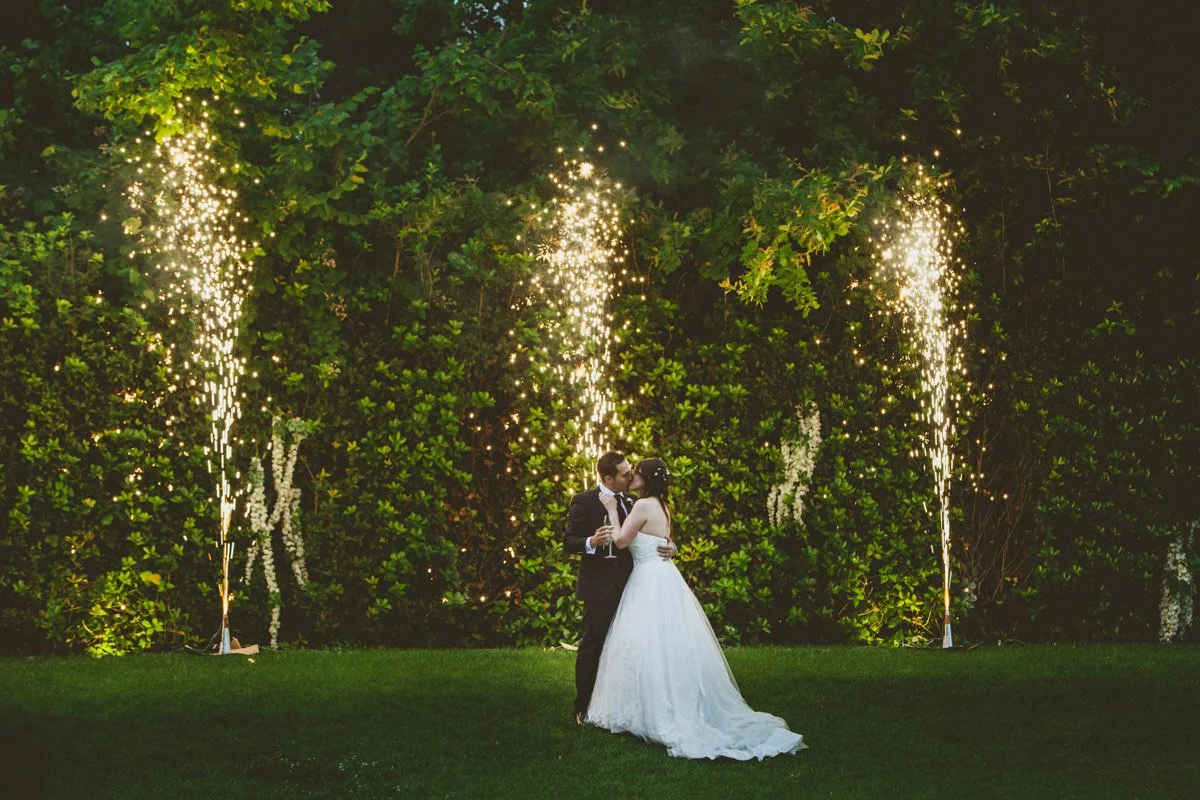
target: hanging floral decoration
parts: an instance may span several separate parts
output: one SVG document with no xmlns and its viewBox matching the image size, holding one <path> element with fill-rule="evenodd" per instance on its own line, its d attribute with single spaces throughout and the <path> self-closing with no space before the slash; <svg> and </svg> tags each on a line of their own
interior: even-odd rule
<svg viewBox="0 0 1200 800">
<path fill-rule="evenodd" d="M 268 509 L 266 498 L 266 478 L 263 464 L 257 455 L 252 458 L 249 472 L 250 478 L 247 505 L 247 513 L 254 538 L 248 551 L 244 580 L 249 584 L 254 566 L 260 556 L 271 605 L 270 637 L 272 649 L 276 649 L 281 616 L 282 600 L 276 572 L 271 533 L 278 524 L 285 550 L 291 557 L 291 568 L 298 586 L 303 587 L 308 580 L 303 539 L 295 522 L 302 491 L 292 483 L 300 444 L 308 433 L 309 423 L 299 419 L 283 420 L 276 418 L 273 425 L 271 456 L 271 475 L 274 492 L 274 509 Z"/>
<path fill-rule="evenodd" d="M 1159 640 L 1164 643 L 1174 642 L 1183 638 L 1192 624 L 1196 593 L 1196 585 L 1189 563 L 1195 556 L 1195 541 L 1200 522 L 1194 522 L 1183 528 L 1179 536 L 1168 544 L 1160 609 L 1160 623 Z"/>
<path fill-rule="evenodd" d="M 783 482 L 771 489 L 767 501 L 768 518 L 772 525 L 778 527 L 790 520 L 802 523 L 803 500 L 809 490 L 817 454 L 821 444 L 820 421 L 819 409 L 813 404 L 806 415 L 803 410 L 796 410 L 800 429 L 798 438 L 781 442 L 781 453 L 785 466 Z"/>
</svg>

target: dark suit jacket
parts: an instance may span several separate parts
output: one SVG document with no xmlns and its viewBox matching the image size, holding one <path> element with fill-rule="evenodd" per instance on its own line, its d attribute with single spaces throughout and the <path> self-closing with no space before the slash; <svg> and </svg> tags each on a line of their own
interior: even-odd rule
<svg viewBox="0 0 1200 800">
<path fill-rule="evenodd" d="M 600 501 L 600 493 L 598 487 L 575 495 L 570 504 L 567 526 L 564 538 L 564 549 L 569 554 L 578 554 L 582 556 L 578 576 L 576 597 L 586 601 L 602 601 L 614 596 L 619 596 L 633 568 L 632 556 L 627 549 L 613 548 L 616 559 L 607 559 L 608 547 L 601 547 L 592 555 L 585 554 L 586 541 L 603 523 L 607 511 Z M 611 521 L 618 527 L 624 521 L 625 513 L 618 511 L 618 520 Z"/>
</svg>

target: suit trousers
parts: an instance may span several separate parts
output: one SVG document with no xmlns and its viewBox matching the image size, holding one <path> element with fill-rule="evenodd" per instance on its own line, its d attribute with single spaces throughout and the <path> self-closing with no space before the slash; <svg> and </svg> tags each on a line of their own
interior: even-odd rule
<svg viewBox="0 0 1200 800">
<path fill-rule="evenodd" d="M 583 622 L 583 634 L 578 647 L 575 669 L 576 693 L 574 708 L 576 712 L 586 714 L 595 684 L 601 653 L 608 631 L 620 601 L 621 591 L 614 591 L 604 600 L 585 601 Z"/>
</svg>

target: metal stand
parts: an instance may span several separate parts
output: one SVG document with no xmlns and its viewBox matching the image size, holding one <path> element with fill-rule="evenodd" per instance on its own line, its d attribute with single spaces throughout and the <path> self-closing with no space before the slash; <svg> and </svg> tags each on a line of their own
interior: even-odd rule
<svg viewBox="0 0 1200 800">
<path fill-rule="evenodd" d="M 222 526 L 222 580 L 220 589 L 221 593 L 222 616 L 221 627 L 221 640 L 219 654 L 226 655 L 232 652 L 229 624 L 229 602 L 230 596 L 229 567 L 234 548 L 234 543 L 225 541 L 225 537 L 229 519 L 223 515 Z"/>
</svg>

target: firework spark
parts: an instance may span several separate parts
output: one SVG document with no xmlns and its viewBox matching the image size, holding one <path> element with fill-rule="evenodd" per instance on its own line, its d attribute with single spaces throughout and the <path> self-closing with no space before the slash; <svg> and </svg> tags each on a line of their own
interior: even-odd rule
<svg viewBox="0 0 1200 800">
<path fill-rule="evenodd" d="M 620 334 L 615 331 L 611 308 L 621 282 L 628 281 L 618 204 L 612 198 L 613 187 L 590 161 L 569 160 L 562 163 L 562 171 L 549 176 L 558 196 L 546 206 L 535 210 L 538 227 L 548 232 L 545 241 L 537 250 L 537 259 L 542 268 L 529 278 L 526 303 L 537 305 L 544 312 L 539 326 L 544 344 L 537 353 L 518 347 L 531 364 L 537 364 L 542 378 L 529 388 L 567 399 L 573 409 L 573 454 L 580 462 L 592 462 L 609 447 L 610 433 L 624 433 L 617 412 L 618 404 L 610 375 Z M 551 442 L 559 442 L 567 435 L 551 421 Z M 518 441 L 536 446 L 538 442 L 524 432 Z"/>
<path fill-rule="evenodd" d="M 923 450 L 932 471 L 938 503 L 938 520 L 942 549 L 944 620 L 943 647 L 952 647 L 950 607 L 951 565 L 950 483 L 953 467 L 952 439 L 955 435 L 959 396 L 952 393 L 951 375 L 962 370 L 963 358 L 960 344 L 965 338 L 964 323 L 954 321 L 953 304 L 959 285 L 954 249 L 955 233 L 962 231 L 961 223 L 954 227 L 950 221 L 950 208 L 939 200 L 935 191 L 945 185 L 920 171 L 916 189 L 897 203 L 897 220 L 880 223 L 885 227 L 875 255 L 880 277 L 896 287 L 895 302 L 916 347 L 920 366 L 922 418 L 927 427 Z"/>
<path fill-rule="evenodd" d="M 215 492 L 220 512 L 218 543 L 222 559 L 222 652 L 229 652 L 229 564 L 234 547 L 228 536 L 236 501 L 234 486 L 232 428 L 241 415 L 243 395 L 241 385 L 247 360 L 238 354 L 235 347 L 252 264 L 247 255 L 253 245 L 238 236 L 239 227 L 249 220 L 236 211 L 237 192 L 216 182 L 227 171 L 214 157 L 215 138 L 205 109 L 189 132 L 155 142 L 151 156 L 129 155 L 126 160 L 136 167 L 138 177 L 125 192 L 135 216 L 125 222 L 125 231 L 137 239 L 141 254 L 152 258 L 166 286 L 159 297 L 166 304 L 168 325 L 183 334 L 167 349 L 166 362 L 171 373 L 170 391 L 184 386 L 197 390 L 193 400 L 206 409 L 210 425 L 210 443 L 206 449 L 208 471 L 215 476 Z"/>
</svg>

